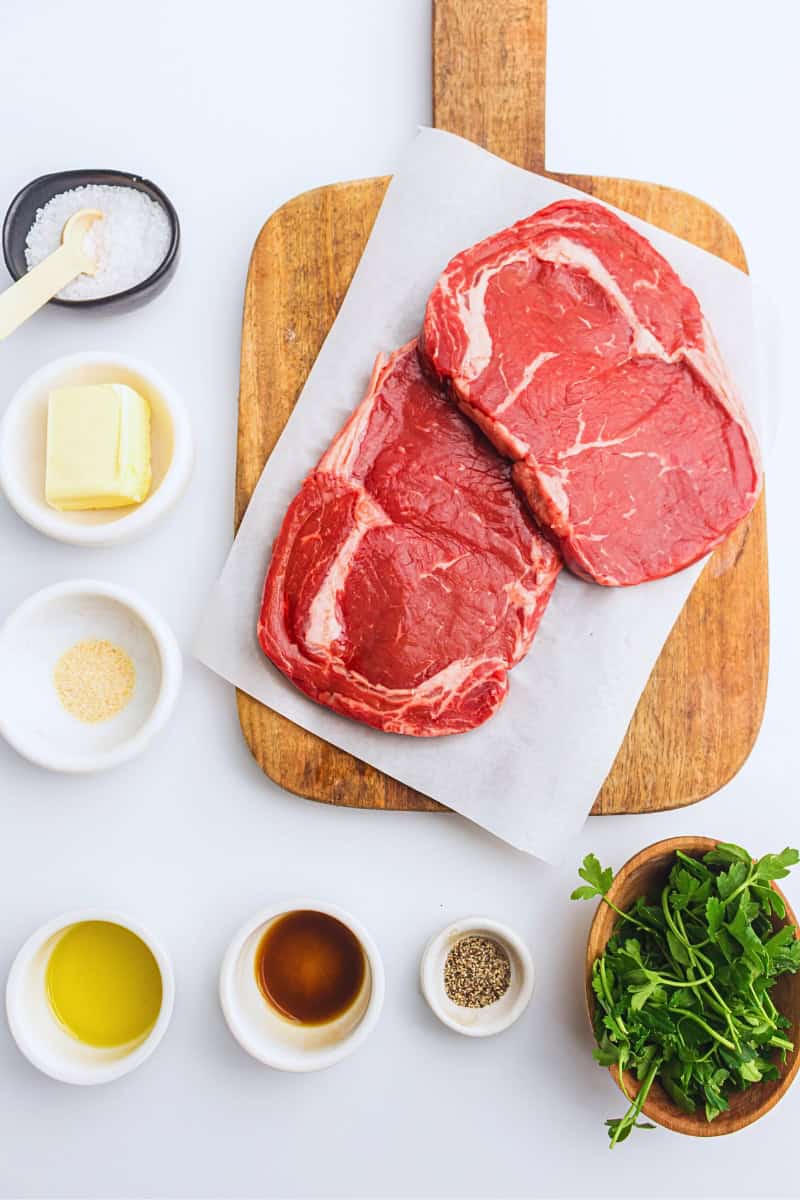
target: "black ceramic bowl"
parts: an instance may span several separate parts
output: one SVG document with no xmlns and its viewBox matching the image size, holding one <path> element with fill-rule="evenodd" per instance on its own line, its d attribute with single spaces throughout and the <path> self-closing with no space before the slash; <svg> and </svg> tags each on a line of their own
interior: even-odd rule
<svg viewBox="0 0 800 1200">
<path fill-rule="evenodd" d="M 15 281 L 27 272 L 25 245 L 27 234 L 35 220 L 37 211 L 56 195 L 80 186 L 97 185 L 129 187 L 144 193 L 162 206 L 170 222 L 171 236 L 167 252 L 160 266 L 148 277 L 133 287 L 111 295 L 83 300 L 52 299 L 49 303 L 74 309 L 112 309 L 116 312 L 131 310 L 151 300 L 165 288 L 177 266 L 180 242 L 180 228 L 176 210 L 164 192 L 150 181 L 129 173 L 109 170 L 80 170 L 58 172 L 38 177 L 21 189 L 11 202 L 5 217 L 2 232 L 3 255 L 9 272 Z"/>
</svg>

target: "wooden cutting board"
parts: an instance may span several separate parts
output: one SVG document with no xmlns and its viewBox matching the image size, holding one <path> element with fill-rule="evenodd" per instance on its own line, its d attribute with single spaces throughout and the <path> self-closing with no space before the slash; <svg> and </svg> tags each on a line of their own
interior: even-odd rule
<svg viewBox="0 0 800 1200">
<path fill-rule="evenodd" d="M 769 614 L 765 510 L 763 496 L 750 518 L 713 555 L 692 592 L 656 664 L 615 761 L 592 811 L 603 814 L 657 811 L 694 803 L 722 787 L 742 766 L 757 736 L 763 714 L 768 672 Z M 253 251 L 246 287 L 242 346 L 236 496 L 237 528 L 264 465 L 283 428 L 340 305 L 367 240 L 389 181 L 384 178 L 337 184 L 300 195 L 276 212 L 262 229 Z M 433 124 L 468 138 L 511 161 L 546 175 L 545 166 L 545 115 L 546 0 L 435 0 L 433 28 Z M 296 794 L 332 804 L 400 810 L 437 810 L 440 805 L 287 721 L 242 692 L 236 693 L 241 726 L 254 756 L 269 777 Z M 745 254 L 733 229 L 716 211 L 690 195 L 655 184 L 601 177 L 552 175 L 686 239 L 746 270 Z"/>
</svg>

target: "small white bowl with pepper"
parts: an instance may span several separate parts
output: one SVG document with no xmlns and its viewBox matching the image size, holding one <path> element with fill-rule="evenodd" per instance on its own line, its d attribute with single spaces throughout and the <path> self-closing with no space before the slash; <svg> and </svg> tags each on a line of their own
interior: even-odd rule
<svg viewBox="0 0 800 1200">
<path fill-rule="evenodd" d="M 448 1027 L 466 1036 L 481 1037 L 494 1035 L 510 1027 L 525 1011 L 533 993 L 534 970 L 530 952 L 519 936 L 505 924 L 484 917 L 468 917 L 449 925 L 428 942 L 421 960 L 420 981 L 423 994 L 434 1013 Z"/>
</svg>

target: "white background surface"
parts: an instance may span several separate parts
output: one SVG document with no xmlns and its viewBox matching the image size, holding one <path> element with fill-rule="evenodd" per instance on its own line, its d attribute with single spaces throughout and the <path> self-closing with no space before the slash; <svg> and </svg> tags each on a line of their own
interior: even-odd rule
<svg viewBox="0 0 800 1200">
<path fill-rule="evenodd" d="M 614 865 L 656 838 L 688 831 L 723 836 L 763 852 L 800 839 L 794 772 L 798 663 L 796 442 L 800 433 L 795 376 L 798 151 L 797 8 L 780 0 L 550 1 L 548 164 L 550 168 L 650 178 L 693 191 L 724 210 L 745 242 L 754 277 L 774 308 L 762 336 L 783 419 L 769 475 L 773 658 L 766 720 L 757 748 L 733 784 L 697 808 L 662 816 L 592 820 L 562 871 L 538 865 L 453 817 L 340 811 L 292 798 L 262 778 L 240 737 L 231 690 L 191 661 L 174 722 L 143 759 L 111 775 L 79 780 L 47 776 L 0 745 L 0 974 L 32 928 L 61 910 L 90 903 L 125 908 L 162 934 L 174 956 L 178 992 L 173 1024 L 157 1054 L 140 1072 L 105 1088 L 71 1089 L 36 1074 L 0 1027 L 0 1194 L 5 1197 L 480 1196 L 796 1195 L 790 1155 L 800 1115 L 800 1087 L 760 1124 L 732 1138 L 697 1142 L 660 1131 L 639 1135 L 610 1157 L 602 1122 L 623 1107 L 610 1081 L 592 1062 L 582 1000 L 581 962 L 591 907 L 568 904 L 576 863 L 589 848 Z M 7 0 L 0 15 L 4 60 L 0 203 L 39 172 L 97 164 L 151 175 L 173 197 L 183 220 L 183 260 L 169 292 L 138 314 L 104 318 L 48 310 L 0 347 L 0 391 L 7 397 L 30 372 L 53 356 L 84 348 L 114 348 L 146 357 L 184 391 L 194 422 L 199 457 L 191 488 L 175 515 L 140 544 L 116 550 L 83 551 L 47 542 L 0 505 L 0 614 L 37 588 L 62 578 L 94 575 L 137 588 L 169 618 L 184 646 L 230 542 L 241 300 L 249 252 L 261 222 L 292 194 L 329 181 L 389 172 L 417 124 L 430 120 L 429 0 L 228 0 L 222 5 L 82 0 L 79 10 L 52 0 Z M 234 1045 L 216 1005 L 216 973 L 227 939 L 251 909 L 293 892 L 317 894 L 348 906 L 367 923 L 385 954 L 388 998 L 380 1027 L 359 1054 L 325 1074 L 293 1078 L 261 1068 Z M 416 990 L 418 956 L 431 931 L 472 910 L 510 921 L 530 942 L 539 972 L 536 996 L 524 1020 L 497 1040 L 469 1042 L 437 1025 Z M 800 877 L 786 891 L 800 904 Z"/>
</svg>

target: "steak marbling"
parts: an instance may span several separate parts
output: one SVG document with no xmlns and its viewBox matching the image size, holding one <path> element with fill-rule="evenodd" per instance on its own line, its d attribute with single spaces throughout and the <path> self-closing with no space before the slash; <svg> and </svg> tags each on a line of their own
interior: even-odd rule
<svg viewBox="0 0 800 1200">
<path fill-rule="evenodd" d="M 697 299 L 652 245 L 606 207 L 586 200 L 559 201 L 457 255 L 444 270 L 427 303 L 422 338 L 423 355 L 462 409 L 514 464 L 513 477 L 539 522 L 575 573 L 604 585 L 628 585 L 669 575 L 696 561 L 720 542 L 754 506 L 761 485 L 760 461 L 755 439 Z"/>
<path fill-rule="evenodd" d="M 257 634 L 264 652 L 289 679 L 316 702 L 385 731 L 423 736 L 464 732 L 484 722 L 501 705 L 508 688 L 507 671 L 527 653 L 561 567 L 560 556 L 541 535 L 513 487 L 508 464 L 423 373 L 414 342 L 377 362 L 366 396 L 302 486 L 288 510 L 276 542 L 264 589 Z"/>
</svg>

